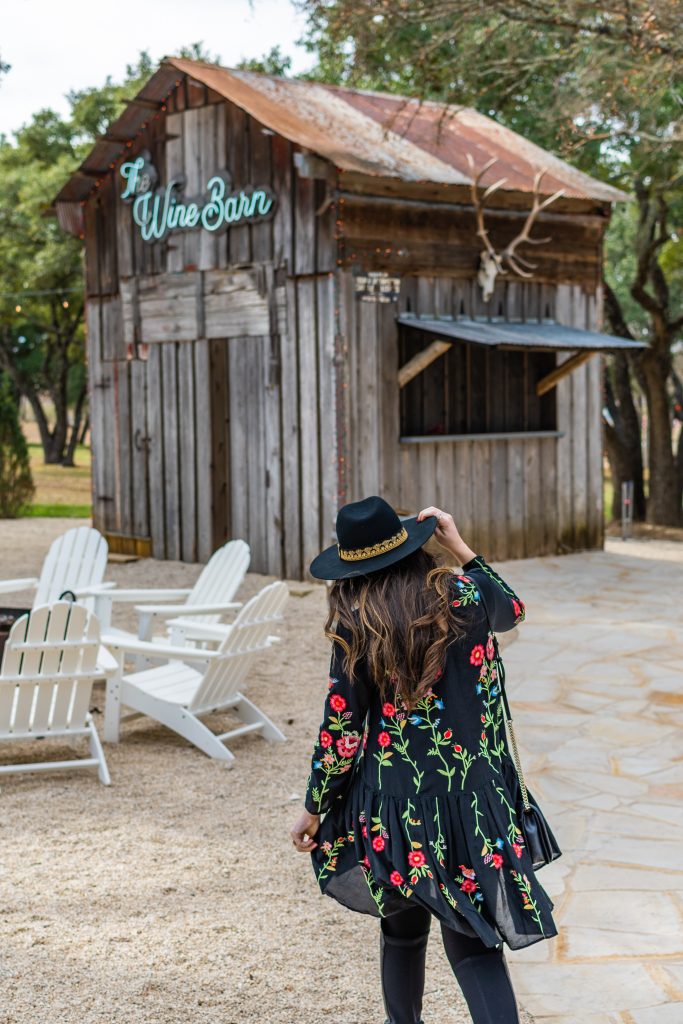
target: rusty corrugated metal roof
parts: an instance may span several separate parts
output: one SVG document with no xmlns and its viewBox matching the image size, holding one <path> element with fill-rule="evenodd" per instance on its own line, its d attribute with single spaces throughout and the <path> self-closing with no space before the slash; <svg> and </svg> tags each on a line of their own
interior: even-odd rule
<svg viewBox="0 0 683 1024">
<path fill-rule="evenodd" d="M 492 157 L 497 158 L 490 180 L 506 177 L 505 190 L 531 192 L 537 172 L 546 168 L 542 189 L 545 195 L 562 188 L 567 199 L 590 199 L 609 203 L 630 198 L 625 193 L 593 178 L 475 110 L 304 81 L 285 79 L 178 58 L 167 58 L 137 96 L 137 100 L 160 102 L 169 92 L 180 74 L 185 74 L 238 105 L 270 129 L 332 162 L 337 168 L 370 176 L 436 184 L 469 185 L 471 178 L 467 157 L 470 153 L 477 169 Z M 98 141 L 80 168 L 60 192 L 56 203 L 79 201 L 90 193 L 96 173 L 106 173 L 123 151 L 124 143 Z M 134 137 L 150 114 L 143 106 L 131 105 L 111 126 L 108 134 L 115 138 Z"/>
<path fill-rule="evenodd" d="M 403 313 L 396 318 L 399 324 L 422 332 L 427 335 L 455 339 L 488 346 L 517 346 L 572 351 L 586 350 L 611 352 L 621 350 L 639 351 L 649 347 L 647 343 L 608 334 L 562 325 L 550 320 L 522 322 L 498 320 L 486 321 L 463 317 L 452 319 L 437 319 L 420 317 Z"/>
</svg>

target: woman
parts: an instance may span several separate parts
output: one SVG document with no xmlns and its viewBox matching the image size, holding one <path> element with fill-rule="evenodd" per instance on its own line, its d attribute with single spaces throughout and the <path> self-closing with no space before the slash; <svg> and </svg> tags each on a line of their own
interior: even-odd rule
<svg viewBox="0 0 683 1024">
<path fill-rule="evenodd" d="M 506 742 L 491 630 L 509 631 L 526 617 L 523 602 L 483 559 L 464 543 L 451 516 L 432 506 L 403 522 L 383 499 L 374 497 L 342 507 L 337 518 L 338 543 L 313 560 L 311 574 L 334 582 L 325 632 L 333 642 L 328 694 L 308 782 L 305 810 L 290 832 L 296 849 L 311 854 L 320 889 L 351 909 L 381 917 L 380 962 L 382 988 L 388 1024 L 420 1024 L 428 934 L 432 917 L 439 919 L 444 947 L 475 1024 L 517 1024 L 518 1016 L 502 945 L 517 949 L 556 934 L 550 899 L 535 878 L 517 815 L 519 784 Z M 433 535 L 462 573 L 439 567 L 421 547 Z"/>
</svg>

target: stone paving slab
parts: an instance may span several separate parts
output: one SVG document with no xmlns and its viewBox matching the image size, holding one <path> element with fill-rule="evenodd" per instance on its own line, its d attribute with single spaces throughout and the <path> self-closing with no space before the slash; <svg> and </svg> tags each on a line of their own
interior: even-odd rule
<svg viewBox="0 0 683 1024">
<path fill-rule="evenodd" d="M 683 749 L 680 738 L 683 721 L 683 546 L 674 541 L 626 541 L 608 537 L 604 551 L 510 563 L 498 567 L 527 603 L 527 621 L 513 635 L 501 634 L 509 690 L 530 786 L 547 815 L 564 854 L 538 877 L 554 901 L 559 937 L 508 955 L 518 997 L 539 1024 L 683 1024 Z"/>
</svg>

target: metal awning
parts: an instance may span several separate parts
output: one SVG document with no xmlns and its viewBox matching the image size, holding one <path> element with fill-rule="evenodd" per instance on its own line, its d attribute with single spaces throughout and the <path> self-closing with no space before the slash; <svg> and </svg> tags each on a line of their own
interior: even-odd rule
<svg viewBox="0 0 683 1024">
<path fill-rule="evenodd" d="M 427 319 L 403 313 L 396 318 L 399 324 L 421 331 L 431 336 L 503 348 L 534 348 L 571 351 L 586 350 L 597 351 L 640 350 L 648 347 L 647 343 L 596 332 L 561 325 L 551 320 L 516 322 L 500 320 L 486 321 L 463 317 L 451 319 Z"/>
<path fill-rule="evenodd" d="M 541 395 L 553 388 L 559 381 L 597 352 L 634 351 L 648 348 L 647 343 L 558 324 L 551 320 L 516 322 L 501 320 L 478 320 L 466 317 L 447 319 L 425 318 L 404 313 L 396 318 L 400 325 L 423 332 L 428 345 L 400 368 L 398 375 L 399 389 L 403 387 L 450 348 L 455 340 L 506 350 L 568 351 L 572 354 L 536 384 L 537 395 Z"/>
</svg>

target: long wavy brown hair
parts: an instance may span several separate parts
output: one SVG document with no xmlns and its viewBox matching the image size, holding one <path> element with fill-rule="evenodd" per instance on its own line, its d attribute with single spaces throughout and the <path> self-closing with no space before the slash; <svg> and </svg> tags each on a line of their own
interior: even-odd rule
<svg viewBox="0 0 683 1024">
<path fill-rule="evenodd" d="M 448 588 L 454 576 L 451 568 L 439 566 L 434 558 L 422 548 L 385 569 L 367 575 L 335 581 L 329 593 L 329 613 L 325 626 L 325 634 L 344 650 L 343 668 L 352 681 L 363 664 L 383 698 L 389 693 L 399 693 L 407 708 L 411 708 L 431 687 L 443 670 L 447 646 L 466 634 L 462 626 L 469 613 L 467 609 L 454 610 Z"/>
</svg>

